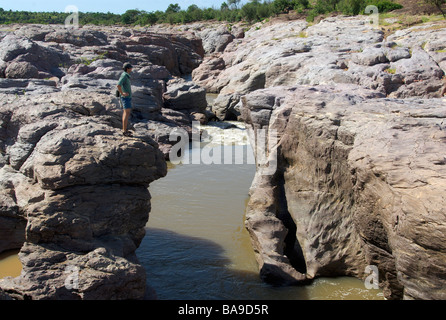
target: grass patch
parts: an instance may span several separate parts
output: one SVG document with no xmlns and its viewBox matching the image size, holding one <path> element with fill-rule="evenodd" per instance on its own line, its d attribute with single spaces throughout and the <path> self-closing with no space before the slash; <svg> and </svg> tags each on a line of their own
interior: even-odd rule
<svg viewBox="0 0 446 320">
<path fill-rule="evenodd" d="M 390 35 L 399 30 L 402 30 L 411 27 L 420 27 L 420 31 L 433 31 L 441 29 L 446 28 L 446 22 L 442 15 L 409 15 L 402 13 L 388 12 L 390 13 L 383 13 L 379 15 L 379 25 L 382 31 L 384 31 L 385 37 Z M 424 26 L 427 24 L 432 24 L 427 27 Z"/>
<path fill-rule="evenodd" d="M 104 52 L 95 57 L 91 59 L 89 59 L 82 57 L 75 62 L 78 64 L 83 64 L 88 66 L 92 63 L 98 60 L 100 60 L 105 59 L 108 52 Z"/>
</svg>

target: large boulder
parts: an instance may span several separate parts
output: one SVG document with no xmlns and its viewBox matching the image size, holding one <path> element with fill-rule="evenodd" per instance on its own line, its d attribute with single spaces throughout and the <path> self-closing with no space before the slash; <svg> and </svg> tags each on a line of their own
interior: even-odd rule
<svg viewBox="0 0 446 320">
<path fill-rule="evenodd" d="M 207 92 L 214 93 L 219 93 L 222 88 L 218 88 L 214 86 L 214 81 L 225 68 L 226 67 L 224 59 L 218 54 L 214 54 L 203 61 L 201 65 L 192 71 L 192 77 L 195 83 L 205 88 Z"/>
<path fill-rule="evenodd" d="M 280 87 L 256 91 L 243 97 L 242 116 L 247 123 L 250 138 L 257 153 L 257 172 L 252 187 L 246 218 L 246 225 L 251 235 L 262 278 L 271 283 L 288 284 L 304 283 L 317 277 L 349 275 L 364 279 L 370 275 L 370 270 L 376 270 L 386 298 L 393 299 L 445 299 L 445 282 L 442 274 L 446 273 L 444 235 L 446 230 L 444 190 L 446 182 L 444 150 L 446 135 L 444 121 L 446 114 L 446 101 L 442 99 L 420 99 L 394 100 L 380 97 L 381 93 L 349 85 L 332 87 L 327 86 L 311 87 Z"/>
<path fill-rule="evenodd" d="M 206 93 L 205 89 L 197 85 L 192 82 L 181 79 L 175 79 L 167 82 L 167 90 L 163 95 L 165 102 L 165 106 L 170 109 L 177 110 L 196 110 L 202 112 L 204 112 L 207 106 Z"/>
<path fill-rule="evenodd" d="M 5 71 L 5 76 L 6 78 L 17 79 L 23 79 L 38 78 L 39 76 L 39 72 L 37 68 L 30 63 L 28 62 L 11 62 L 13 63 L 9 64 Z"/>
<path fill-rule="evenodd" d="M 200 36 L 203 40 L 203 46 L 206 53 L 222 52 L 226 49 L 227 45 L 233 41 L 235 37 L 228 29 L 224 24 L 215 29 L 213 28 L 207 28 L 200 32 Z"/>
<path fill-rule="evenodd" d="M 17 233 L 8 243 L 2 241 L 2 245 L 21 249 L 19 255 L 24 269 L 18 278 L 6 278 L 0 281 L 0 288 L 16 299 L 141 299 L 145 297 L 146 277 L 144 269 L 137 261 L 135 252 L 143 238 L 150 208 L 150 195 L 148 188 L 151 182 L 166 175 L 167 165 L 157 143 L 147 136 L 136 138 L 124 138 L 120 130 L 115 128 L 113 116 L 104 114 L 109 107 L 110 97 L 95 95 L 96 101 L 102 101 L 102 112 L 88 94 L 55 94 L 38 99 L 18 98 L 0 107 L 4 130 L 3 151 L 7 160 L 0 172 L 2 179 L 0 220 L 8 222 L 8 234 Z M 84 114 L 90 107 L 103 115 Z"/>
<path fill-rule="evenodd" d="M 3 72 L 3 76 L 9 78 L 44 78 L 51 77 L 51 75 L 62 76 L 63 72 L 59 69 L 63 64 L 67 63 L 70 59 L 69 55 L 58 49 L 48 46 L 43 46 L 32 40 L 12 34 L 4 37 L 0 43 L 0 62 L 6 67 Z"/>
<path fill-rule="evenodd" d="M 135 60 L 139 60 L 143 59 L 157 65 L 165 66 L 169 72 L 176 76 L 187 75 L 191 74 L 193 70 L 199 66 L 203 60 L 203 49 L 201 39 L 189 34 L 156 34 L 150 33 L 138 34 L 138 33 L 130 37 L 122 37 L 121 41 L 129 55 Z"/>
</svg>

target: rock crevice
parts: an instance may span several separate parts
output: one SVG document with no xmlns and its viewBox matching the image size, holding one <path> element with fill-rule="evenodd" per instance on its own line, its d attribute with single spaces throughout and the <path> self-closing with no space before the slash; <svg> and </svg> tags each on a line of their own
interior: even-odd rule
<svg viewBox="0 0 446 320">
<path fill-rule="evenodd" d="M 375 92 L 351 86 L 281 87 L 257 91 L 243 97 L 242 118 L 247 122 L 254 148 L 257 142 L 254 136 L 257 129 L 269 131 L 269 143 L 275 144 L 271 136 L 272 131 L 278 132 L 277 155 L 277 171 L 271 176 L 259 167 L 251 191 L 251 199 L 248 205 L 246 224 L 251 235 L 262 275 L 269 282 L 283 284 L 304 283 L 317 277 L 347 275 L 365 279 L 368 266 L 376 266 L 379 271 L 380 283 L 386 297 L 392 299 L 442 299 L 444 295 L 440 273 L 430 273 L 429 269 L 444 270 L 446 266 L 443 262 L 445 253 L 441 234 L 445 223 L 443 212 L 444 202 L 441 195 L 445 177 L 444 166 L 433 164 L 441 162 L 445 134 L 440 125 L 446 115 L 444 99 L 393 100 L 384 98 L 370 99 Z M 306 263 L 296 277 L 298 270 L 289 259 L 290 245 L 285 239 L 288 232 L 295 233 L 297 245 L 291 250 Z M 420 262 L 419 257 L 425 258 L 422 268 L 412 268 Z"/>
</svg>

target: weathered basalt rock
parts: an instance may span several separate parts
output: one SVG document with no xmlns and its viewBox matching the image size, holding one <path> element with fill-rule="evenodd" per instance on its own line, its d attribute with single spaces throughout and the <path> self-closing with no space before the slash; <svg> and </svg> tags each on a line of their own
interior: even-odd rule
<svg viewBox="0 0 446 320">
<path fill-rule="evenodd" d="M 171 132 L 177 128 L 190 130 L 193 114 L 207 107 L 187 92 L 181 92 L 183 106 L 195 106 L 177 110 L 166 108 L 163 95 L 172 76 L 188 74 L 201 63 L 203 52 L 201 39 L 189 34 L 168 34 L 158 35 L 142 30 L 126 30 L 116 27 L 85 27 L 69 32 L 61 26 L 10 26 L 14 31 L 1 32 L 0 73 L 5 79 L 0 79 L 0 92 L 3 104 L 0 108 L 0 218 L 1 224 L 0 251 L 19 249 L 23 270 L 19 277 L 0 280 L 0 289 L 14 299 L 139 299 L 146 298 L 146 277 L 144 268 L 138 263 L 135 252 L 144 236 L 150 208 L 149 183 L 166 175 L 167 169 L 165 160 L 173 143 L 169 138 Z M 122 109 L 115 95 L 117 81 L 122 72 L 122 63 L 130 61 L 135 67 L 132 74 L 133 106 L 131 125 L 135 138 L 122 136 Z M 195 85 L 196 97 L 204 97 L 205 91 Z"/>
<path fill-rule="evenodd" d="M 204 54 L 202 39 L 189 32 L 165 32 L 156 33 L 147 29 L 130 29 L 119 27 L 84 26 L 78 29 L 66 30 L 63 26 L 11 25 L 11 31 L 0 31 L 1 46 L 0 55 L 0 77 L 8 77 L 0 80 L 0 92 L 17 96 L 30 95 L 37 99 L 48 94 L 63 92 L 67 93 L 78 92 L 82 95 L 115 95 L 117 81 L 122 73 L 123 62 L 131 62 L 135 67 L 132 76 L 133 97 L 132 128 L 135 124 L 153 121 L 170 124 L 178 124 L 189 132 L 193 120 L 207 121 L 205 90 L 190 82 L 183 90 L 176 91 L 174 84 L 181 80 L 168 82 L 176 76 L 189 75 L 202 61 Z M 68 98 L 70 107 L 77 112 L 86 115 L 113 115 L 114 127 L 119 127 L 121 112 L 118 98 L 105 109 L 101 104 L 86 106 Z M 165 151 L 169 150 L 174 143 L 167 140 L 165 126 L 161 125 L 159 131 L 138 132 L 149 137 L 159 137 L 164 142 L 161 148 Z M 51 97 L 59 99 L 64 96 L 58 94 Z M 179 95 L 172 97 L 174 91 Z M 177 122 L 180 118 L 186 121 Z M 175 108 L 175 116 L 171 113 Z"/>
<path fill-rule="evenodd" d="M 210 92 L 221 93 L 219 103 L 211 107 L 223 120 L 228 112 L 232 118 L 233 106 L 238 104 L 241 95 L 259 89 L 278 86 L 358 84 L 363 87 L 379 91 L 389 97 L 396 98 L 420 97 L 425 98 L 441 98 L 444 84 L 442 80 L 446 72 L 445 64 L 444 41 L 446 30 L 443 25 L 437 26 L 427 25 L 397 32 L 386 39 L 380 28 L 374 28 L 369 22 L 369 17 L 331 17 L 311 26 L 302 21 L 258 23 L 250 28 L 243 39 L 235 39 L 225 47 L 225 51 L 207 56 L 202 65 L 193 72 L 193 80 Z"/>
<path fill-rule="evenodd" d="M 0 287 L 15 299 L 140 299 L 144 298 L 146 283 L 145 269 L 138 263 L 135 252 L 144 236 L 150 205 L 149 184 L 167 174 L 166 163 L 157 143 L 146 135 L 136 138 L 124 138 L 119 129 L 114 128 L 114 117 L 105 113 L 110 107 L 110 97 L 95 95 L 95 102 L 87 95 L 78 94 L 64 95 L 59 93 L 41 99 L 17 98 L 1 107 L 2 153 L 5 158 L 0 174 L 5 187 L 1 192 L 1 219 L 14 224 L 5 235 L 2 231 L 2 250 L 21 247 L 20 257 L 23 267 L 22 274 L 16 278 L 7 278 L 0 281 Z M 89 110 L 88 105 L 93 107 L 86 115 L 79 110 Z M 11 237 L 13 230 L 24 232 Z"/>
<path fill-rule="evenodd" d="M 188 109 L 193 110 L 199 112 L 204 112 L 207 107 L 206 93 L 205 89 L 197 85 L 192 82 L 185 81 L 182 79 L 175 79 L 167 82 L 167 89 L 163 96 L 165 103 L 166 107 L 170 109 L 177 110 L 183 110 Z"/>
<path fill-rule="evenodd" d="M 446 175 L 443 152 L 446 136 L 444 121 L 446 114 L 446 101 L 442 99 L 421 99 L 395 100 L 383 98 L 381 93 L 349 85 L 332 87 L 328 86 L 308 87 L 280 87 L 256 91 L 243 97 L 242 116 L 247 123 L 254 149 L 258 146 L 258 128 L 269 131 L 267 143 L 270 160 L 263 166 L 259 164 L 248 207 L 246 225 L 251 234 L 262 277 L 271 283 L 302 283 L 317 277 L 346 275 L 364 278 L 368 275 L 367 265 L 378 267 L 380 284 L 386 297 L 392 299 L 445 299 L 443 274 L 446 270 L 444 238 L 446 228 L 444 192 Z M 277 158 L 277 170 L 266 170 L 273 165 Z M 278 140 L 273 140 L 272 132 L 277 132 Z"/>
</svg>

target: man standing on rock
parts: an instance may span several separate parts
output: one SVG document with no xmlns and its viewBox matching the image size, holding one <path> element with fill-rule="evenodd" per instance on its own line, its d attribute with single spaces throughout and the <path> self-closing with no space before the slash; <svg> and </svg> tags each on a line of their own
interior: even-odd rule
<svg viewBox="0 0 446 320">
<path fill-rule="evenodd" d="M 132 109 L 132 96 L 131 83 L 130 78 L 131 80 L 130 74 L 133 70 L 133 66 L 129 63 L 125 63 L 123 67 L 124 71 L 119 79 L 117 87 L 120 94 L 122 104 L 123 112 L 123 119 L 122 117 L 123 125 L 123 132 L 124 136 L 133 136 L 128 130 L 128 124 Z"/>
</svg>

